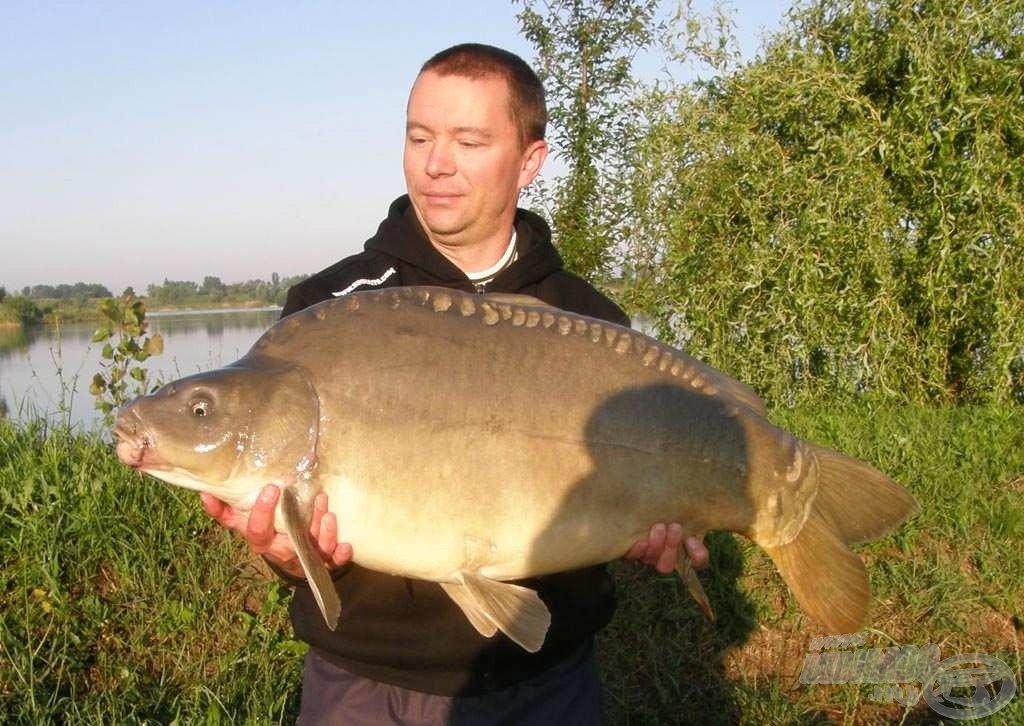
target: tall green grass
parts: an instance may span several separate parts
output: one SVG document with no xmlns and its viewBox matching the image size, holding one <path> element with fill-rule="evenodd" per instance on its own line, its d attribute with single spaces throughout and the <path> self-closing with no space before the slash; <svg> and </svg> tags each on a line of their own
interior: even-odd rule
<svg viewBox="0 0 1024 726">
<path fill-rule="evenodd" d="M 244 547 L 202 514 L 195 495 L 146 480 L 120 464 L 100 438 L 32 424 L 20 428 L 0 421 L 0 578 L 0 722 L 14 723 L 232 722 L 243 715 L 246 721 L 289 722 L 297 704 L 302 645 L 291 640 L 279 585 L 256 570 Z"/>
<path fill-rule="evenodd" d="M 204 516 L 194 495 L 141 477 L 121 465 L 100 437 L 36 424 L 0 423 L 0 723 L 289 723 L 297 713 L 303 645 L 293 640 L 285 611 L 286 591 L 259 569 L 241 543 Z M 872 645 L 940 645 L 943 657 L 974 652 L 994 654 L 1014 670 L 1020 687 L 1024 554 L 1024 412 L 1020 407 L 880 408 L 861 406 L 776 412 L 775 421 L 819 443 L 831 445 L 877 464 L 915 492 L 923 511 L 895 533 L 860 550 L 868 563 L 876 599 L 872 615 Z M 621 607 L 599 642 L 608 716 L 616 724 L 709 723 L 928 723 L 938 717 L 922 705 L 909 709 L 870 701 L 871 686 L 805 686 L 797 678 L 811 638 L 821 631 L 798 611 L 766 556 L 740 539 L 720 534 L 708 537 L 714 565 L 703 578 L 719 620 L 709 625 L 673 577 L 657 577 L 638 565 L 615 563 Z M 988 720 L 992 723 L 1024 722 L 1020 697 Z"/>
</svg>

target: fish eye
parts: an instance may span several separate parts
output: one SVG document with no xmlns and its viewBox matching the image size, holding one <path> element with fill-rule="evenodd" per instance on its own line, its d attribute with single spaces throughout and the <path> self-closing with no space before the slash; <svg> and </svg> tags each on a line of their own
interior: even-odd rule
<svg viewBox="0 0 1024 726">
<path fill-rule="evenodd" d="M 193 415 L 197 417 L 204 417 L 208 415 L 209 411 L 209 403 L 204 400 L 199 400 L 191 403 L 191 410 Z"/>
</svg>

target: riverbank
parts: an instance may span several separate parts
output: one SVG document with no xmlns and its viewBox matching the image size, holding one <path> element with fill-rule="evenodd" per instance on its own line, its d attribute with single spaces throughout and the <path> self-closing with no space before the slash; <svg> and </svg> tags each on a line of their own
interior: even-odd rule
<svg viewBox="0 0 1024 726">
<path fill-rule="evenodd" d="M 0 420 L 0 489 L 5 525 L 0 531 L 0 554 L 6 585 L 0 589 L 0 720 L 10 723 L 65 722 L 292 722 L 297 712 L 304 645 L 292 639 L 286 611 L 287 590 L 263 571 L 241 542 L 204 516 L 195 495 L 140 476 L 118 463 L 109 444 L 94 435 L 75 435 L 34 422 L 18 426 Z M 981 652 L 1005 662 L 1021 686 L 1024 551 L 1024 407 L 932 408 L 825 404 L 796 411 L 776 410 L 772 418 L 792 431 L 873 462 L 909 488 L 921 504 L 921 513 L 894 533 L 857 550 L 869 567 L 875 599 L 865 646 L 937 646 L 942 657 Z M 719 621 L 709 624 L 673 577 L 658 577 L 637 564 L 613 563 L 620 605 L 612 624 L 598 639 L 609 723 L 869 723 L 898 721 L 908 714 L 891 699 L 878 704 L 878 685 L 804 685 L 798 677 L 813 638 L 822 632 L 800 613 L 765 554 L 737 536 L 714 534 L 707 537 L 713 565 L 702 577 Z M 1024 722 L 1024 699 L 1019 698 L 990 722 Z M 907 721 L 930 722 L 936 715 L 920 702 Z"/>
<path fill-rule="evenodd" d="M 167 314 L 188 312 L 207 311 L 225 312 L 238 311 L 265 310 L 280 310 L 281 306 L 258 300 L 244 300 L 239 302 L 225 301 L 217 303 L 186 305 L 164 305 L 150 308 L 147 303 L 147 314 L 156 313 L 162 313 Z"/>
</svg>

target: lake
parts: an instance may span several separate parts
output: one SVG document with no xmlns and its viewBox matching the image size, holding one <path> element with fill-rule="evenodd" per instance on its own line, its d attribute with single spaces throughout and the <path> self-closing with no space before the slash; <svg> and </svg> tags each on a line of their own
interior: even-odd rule
<svg viewBox="0 0 1024 726">
<path fill-rule="evenodd" d="M 8 417 L 18 420 L 43 413 L 53 421 L 67 420 L 84 429 L 101 426 L 102 418 L 88 389 L 93 375 L 100 370 L 102 343 L 91 343 L 91 337 L 99 321 L 29 328 L 0 328 L 0 413 L 6 407 Z M 278 319 L 281 310 L 270 308 L 258 310 L 220 310 L 146 314 L 150 332 L 158 332 L 164 337 L 164 353 L 150 358 L 143 364 L 154 381 L 168 381 L 233 362 L 242 356 L 266 329 Z"/>
</svg>

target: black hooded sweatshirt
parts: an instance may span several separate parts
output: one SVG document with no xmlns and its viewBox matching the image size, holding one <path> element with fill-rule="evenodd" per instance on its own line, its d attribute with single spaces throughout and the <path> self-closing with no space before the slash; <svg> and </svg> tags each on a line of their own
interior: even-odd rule
<svg viewBox="0 0 1024 726">
<path fill-rule="evenodd" d="M 459 608 L 436 583 L 386 575 L 351 564 L 334 574 L 343 609 L 336 631 L 328 630 L 306 582 L 282 575 L 296 587 L 290 611 L 296 635 L 317 650 L 324 658 L 357 675 L 415 690 L 444 695 L 473 695 L 514 684 L 551 666 L 571 654 L 609 622 L 615 607 L 613 586 L 604 565 L 519 582 L 536 590 L 551 612 L 552 622 L 542 649 L 531 655 L 500 633 L 489 639 L 478 634 Z M 368 240 L 363 252 L 345 259 L 290 288 L 282 316 L 348 292 L 411 285 L 437 285 L 471 292 L 478 291 L 468 277 L 429 243 L 406 195 L 395 200 L 375 236 Z M 517 259 L 487 284 L 486 292 L 525 293 L 562 309 L 629 326 L 629 319 L 615 304 L 580 278 L 564 270 L 562 260 L 551 243 L 549 226 L 538 216 L 520 209 L 515 218 Z M 544 371 L 539 375 L 558 375 L 559 371 Z M 500 390 L 496 390 L 495 405 L 500 405 Z"/>
</svg>

